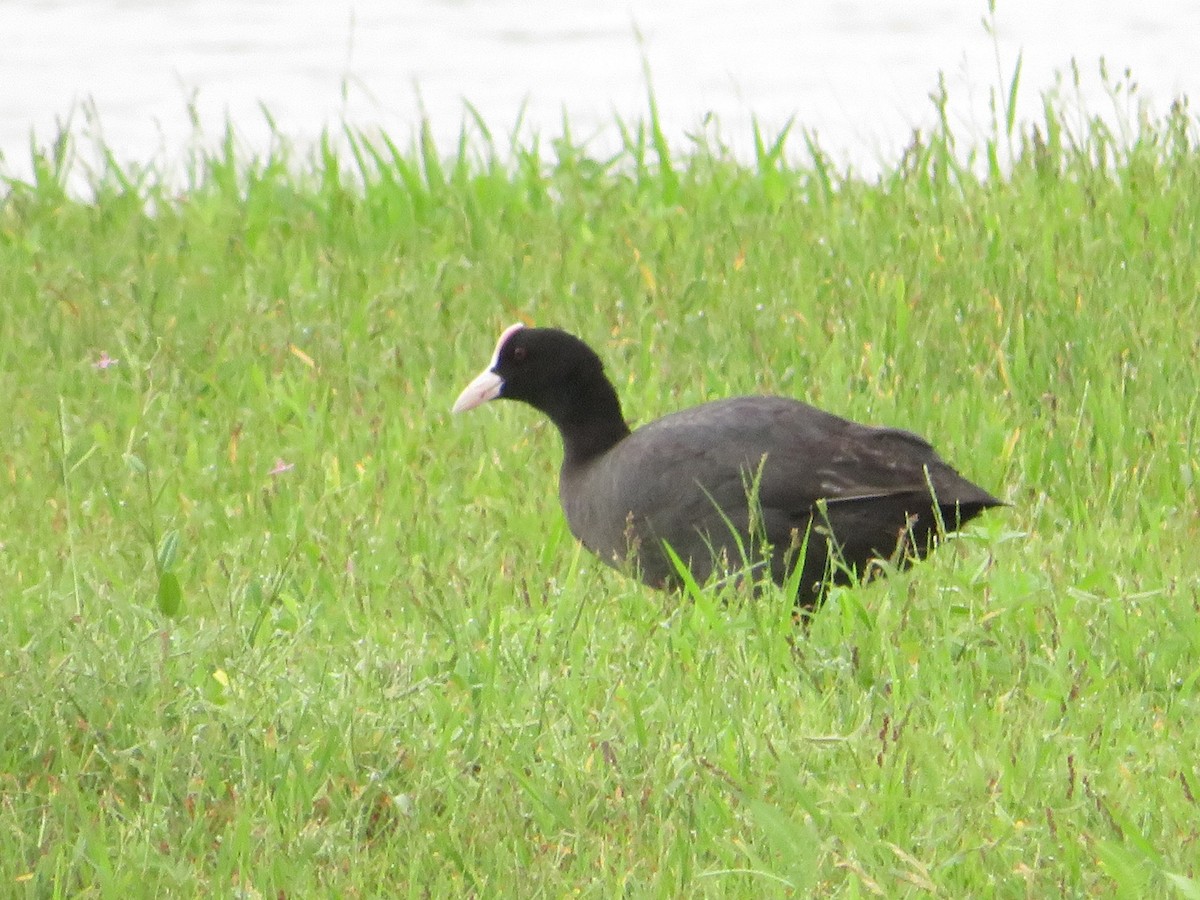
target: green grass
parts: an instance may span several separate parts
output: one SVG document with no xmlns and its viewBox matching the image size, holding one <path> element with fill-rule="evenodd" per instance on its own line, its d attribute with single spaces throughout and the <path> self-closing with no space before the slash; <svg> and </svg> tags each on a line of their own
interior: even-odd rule
<svg viewBox="0 0 1200 900">
<path fill-rule="evenodd" d="M 711 142 L 669 149 L 655 123 L 624 125 L 624 150 L 600 159 L 569 137 L 498 149 L 481 125 L 451 154 L 351 134 L 303 160 L 281 144 L 260 159 L 226 146 L 196 155 L 183 180 L 108 163 L 85 202 L 68 193 L 69 150 L 47 148 L 30 183 L 9 183 L 0 206 L 0 580 L 0 892 L 8 896 L 1032 896 L 1200 897 L 1200 577 L 1199 573 L 1200 139 L 1185 105 L 1117 140 L 1099 119 L 1049 103 L 1037 126 L 1004 119 L 987 145 L 966 153 L 946 126 L 915 140 L 903 162 L 868 180 L 760 134 L 758 160 L 740 164 Z M 605 568 L 573 544 L 556 503 L 557 435 L 527 408 L 497 404 L 459 420 L 447 408 L 514 318 L 569 327 L 600 349 L 636 422 L 714 397 L 761 390 L 796 396 L 857 419 L 901 425 L 925 434 L 967 475 L 1012 502 L 911 572 L 833 596 L 806 631 L 793 625 L 789 603 L 656 594 Z"/>
</svg>

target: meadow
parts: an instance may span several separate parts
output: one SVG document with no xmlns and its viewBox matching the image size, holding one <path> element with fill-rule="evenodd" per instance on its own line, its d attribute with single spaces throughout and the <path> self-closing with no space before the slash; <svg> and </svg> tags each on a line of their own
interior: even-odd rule
<svg viewBox="0 0 1200 900">
<path fill-rule="evenodd" d="M 6 180 L 0 198 L 0 894 L 29 898 L 163 896 L 635 897 L 1200 896 L 1200 443 L 1200 135 L 1185 102 L 1156 118 L 1131 113 L 1122 129 L 1048 99 L 1040 122 L 1013 122 L 1000 95 L 993 135 L 969 148 L 944 119 L 877 177 L 841 170 L 799 131 L 757 137 L 755 158 L 741 161 L 710 135 L 670 147 L 651 115 L 621 127 L 623 149 L 599 156 L 569 133 L 510 144 L 469 120 L 458 148 L 349 132 L 305 156 L 281 139 L 269 154 L 248 155 L 235 140 L 196 151 L 181 178 L 111 160 L 89 174 L 86 197 L 67 188 L 76 167 L 68 140 L 37 148 L 33 178 Z M 856 419 L 902 426 L 928 436 L 951 463 L 1007 501 L 914 570 L 833 594 L 806 626 L 780 593 L 755 600 L 716 585 L 684 596 L 656 593 L 606 568 L 574 544 L 557 505 L 558 435 L 529 408 L 504 403 L 452 418 L 454 396 L 487 360 L 500 329 L 515 320 L 568 327 L 599 350 L 635 423 L 717 396 L 762 392 L 790 395 Z"/>
</svg>

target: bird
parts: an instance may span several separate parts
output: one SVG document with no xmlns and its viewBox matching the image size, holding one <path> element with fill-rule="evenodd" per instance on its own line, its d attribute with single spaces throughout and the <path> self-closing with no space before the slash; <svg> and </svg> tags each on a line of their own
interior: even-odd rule
<svg viewBox="0 0 1200 900">
<path fill-rule="evenodd" d="M 850 585 L 924 558 L 945 534 L 958 529 L 987 509 L 1007 505 L 945 463 L 926 440 L 906 430 L 857 423 L 797 400 L 779 396 L 742 396 L 705 402 L 631 429 L 599 356 L 586 342 L 564 330 L 515 324 L 502 331 L 488 366 L 464 388 L 451 409 L 457 414 L 496 399 L 520 400 L 548 416 L 561 435 L 563 451 L 558 494 L 571 534 L 603 562 L 634 575 L 651 587 L 677 590 L 727 574 L 765 586 L 765 573 L 778 586 L 795 590 L 795 606 L 811 610 L 823 600 L 832 584 Z"/>
</svg>

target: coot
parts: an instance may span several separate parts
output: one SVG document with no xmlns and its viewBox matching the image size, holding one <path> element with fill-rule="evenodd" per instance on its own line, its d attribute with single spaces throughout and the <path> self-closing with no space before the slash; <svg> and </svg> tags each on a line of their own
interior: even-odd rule
<svg viewBox="0 0 1200 900">
<path fill-rule="evenodd" d="M 769 566 L 771 579 L 784 586 L 799 565 L 796 602 L 809 607 L 820 600 L 830 582 L 849 583 L 878 571 L 877 559 L 903 566 L 928 554 L 942 533 L 956 529 L 1000 501 L 946 464 L 925 440 L 907 431 L 857 424 L 795 400 L 774 396 L 746 396 L 706 403 L 658 419 L 631 432 L 598 355 L 580 339 L 562 330 L 515 325 L 502 332 L 489 366 L 462 391 L 452 410 L 461 413 L 496 398 L 521 400 L 548 415 L 561 433 L 564 450 L 558 493 L 572 534 L 607 564 L 634 572 L 649 585 L 667 588 L 681 585 L 681 564 L 701 584 L 716 572 L 745 571 L 746 564 Z"/>
</svg>

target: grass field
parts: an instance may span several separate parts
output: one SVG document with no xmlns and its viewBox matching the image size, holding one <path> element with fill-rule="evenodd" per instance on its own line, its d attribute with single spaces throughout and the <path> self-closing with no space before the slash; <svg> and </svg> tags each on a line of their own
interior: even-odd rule
<svg viewBox="0 0 1200 900">
<path fill-rule="evenodd" d="M 244 896 L 1200 897 L 1200 445 L 1200 136 L 1186 105 L 1115 133 L 1085 112 L 1048 105 L 1037 126 L 1000 119 L 992 140 L 971 152 L 943 125 L 876 179 L 839 171 L 795 133 L 741 164 L 711 141 L 669 148 L 654 124 L 626 127 L 624 151 L 601 159 L 565 135 L 510 149 L 474 125 L 457 150 L 350 135 L 348 149 L 249 158 L 235 144 L 199 153 L 179 185 L 153 169 L 107 166 L 86 202 L 66 191 L 70 152 L 46 147 L 31 183 L 9 183 L 0 202 L 0 580 L 0 894 L 17 897 Z M 486 362 L 500 328 L 517 319 L 571 328 L 601 351 L 635 422 L 718 396 L 770 391 L 927 435 L 964 473 L 1010 502 L 913 571 L 834 595 L 806 630 L 794 625 L 788 601 L 657 594 L 605 568 L 574 545 L 557 506 L 558 436 L 531 409 L 499 403 L 460 419 L 447 412 L 459 389 Z"/>
</svg>

